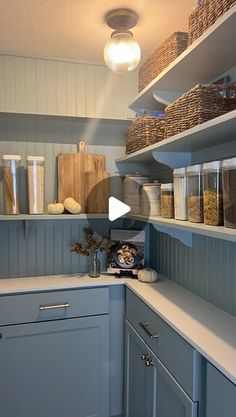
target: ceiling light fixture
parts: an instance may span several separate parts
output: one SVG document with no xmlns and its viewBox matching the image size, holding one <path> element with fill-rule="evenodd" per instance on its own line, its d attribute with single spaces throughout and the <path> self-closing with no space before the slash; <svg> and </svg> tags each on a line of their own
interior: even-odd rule
<svg viewBox="0 0 236 417">
<path fill-rule="evenodd" d="M 106 44 L 104 50 L 104 59 L 107 66 L 113 71 L 119 73 L 130 71 L 136 68 L 140 62 L 141 54 L 140 46 L 133 38 L 133 33 L 129 29 L 133 28 L 137 24 L 138 16 L 133 10 L 127 9 L 116 9 L 107 13 L 105 20 L 108 26 L 116 30 L 111 33 L 111 39 Z"/>
</svg>

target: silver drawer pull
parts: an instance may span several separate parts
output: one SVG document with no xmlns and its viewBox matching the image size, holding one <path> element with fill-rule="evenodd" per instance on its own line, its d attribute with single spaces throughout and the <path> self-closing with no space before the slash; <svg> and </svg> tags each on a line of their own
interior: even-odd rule
<svg viewBox="0 0 236 417">
<path fill-rule="evenodd" d="M 157 334 L 153 334 L 149 328 L 148 329 L 149 323 L 147 322 L 139 322 L 140 327 L 147 333 L 151 340 L 152 339 L 156 339 L 160 336 Z"/>
<path fill-rule="evenodd" d="M 68 303 L 63 303 L 63 304 L 47 305 L 43 305 L 39 306 L 39 310 L 51 310 L 56 309 L 69 308 L 70 306 L 70 304 Z"/>
</svg>

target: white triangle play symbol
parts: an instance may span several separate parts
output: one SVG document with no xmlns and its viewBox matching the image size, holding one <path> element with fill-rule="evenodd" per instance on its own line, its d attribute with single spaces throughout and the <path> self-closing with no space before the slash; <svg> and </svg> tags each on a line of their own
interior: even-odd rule
<svg viewBox="0 0 236 417">
<path fill-rule="evenodd" d="M 131 207 L 119 200 L 113 197 L 110 197 L 109 200 L 109 220 L 112 221 L 113 221 L 121 217 L 131 211 Z"/>
</svg>

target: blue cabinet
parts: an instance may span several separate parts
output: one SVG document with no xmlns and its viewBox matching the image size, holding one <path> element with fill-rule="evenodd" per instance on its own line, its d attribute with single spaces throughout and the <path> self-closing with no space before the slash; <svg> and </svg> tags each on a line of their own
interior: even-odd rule
<svg viewBox="0 0 236 417">
<path fill-rule="evenodd" d="M 207 364 L 206 379 L 206 411 L 205 415 L 208 417 L 235 417 L 236 413 L 236 386 L 217 370 L 213 365 L 208 362 Z"/>
<path fill-rule="evenodd" d="M 76 291 L 80 297 L 81 291 L 84 299 L 82 304 L 86 305 L 86 297 L 90 298 L 90 290 L 65 291 L 56 293 L 39 294 L 40 304 L 32 310 L 32 303 L 39 299 L 37 294 L 28 295 L 27 302 L 21 305 L 22 310 L 26 310 L 22 316 L 30 318 L 30 311 L 41 311 L 41 321 L 26 323 L 6 325 L 0 327 L 0 385 L 1 417 L 109 417 L 109 317 L 107 312 L 108 306 L 108 289 L 96 289 L 97 295 L 96 307 L 96 311 L 101 314 L 88 317 L 73 317 L 80 314 L 80 307 L 76 300 Z M 9 296 L 9 302 L 19 302 L 21 296 Z M 8 322 L 7 315 L 0 320 Z M 64 318 L 66 309 L 66 314 L 68 318 Z M 76 314 L 76 305 L 78 310 Z"/>
<path fill-rule="evenodd" d="M 191 399 L 173 377 L 164 365 L 150 349 L 131 325 L 126 321 L 126 407 L 126 417 L 197 417 L 198 409 L 198 403 L 192 401 Z"/>
</svg>

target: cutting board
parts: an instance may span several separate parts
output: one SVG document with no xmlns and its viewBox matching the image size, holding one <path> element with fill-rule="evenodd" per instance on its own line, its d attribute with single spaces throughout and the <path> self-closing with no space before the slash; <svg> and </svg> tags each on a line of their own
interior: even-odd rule
<svg viewBox="0 0 236 417">
<path fill-rule="evenodd" d="M 97 166 L 100 166 L 103 171 L 105 168 L 105 155 L 99 155 L 87 154 L 85 151 L 85 141 L 80 141 L 78 145 L 78 153 L 62 153 L 58 155 L 58 202 L 63 202 L 67 197 L 71 197 L 80 203 L 83 211 L 85 210 L 85 191 L 86 187 L 85 182 L 85 172 L 95 170 Z"/>
<path fill-rule="evenodd" d="M 103 167 L 100 161 L 97 160 L 95 163 L 95 171 L 90 171 L 85 173 L 86 193 L 85 192 L 86 206 L 86 213 L 108 213 L 108 204 L 110 193 L 110 174 L 106 171 L 104 171 Z"/>
</svg>

